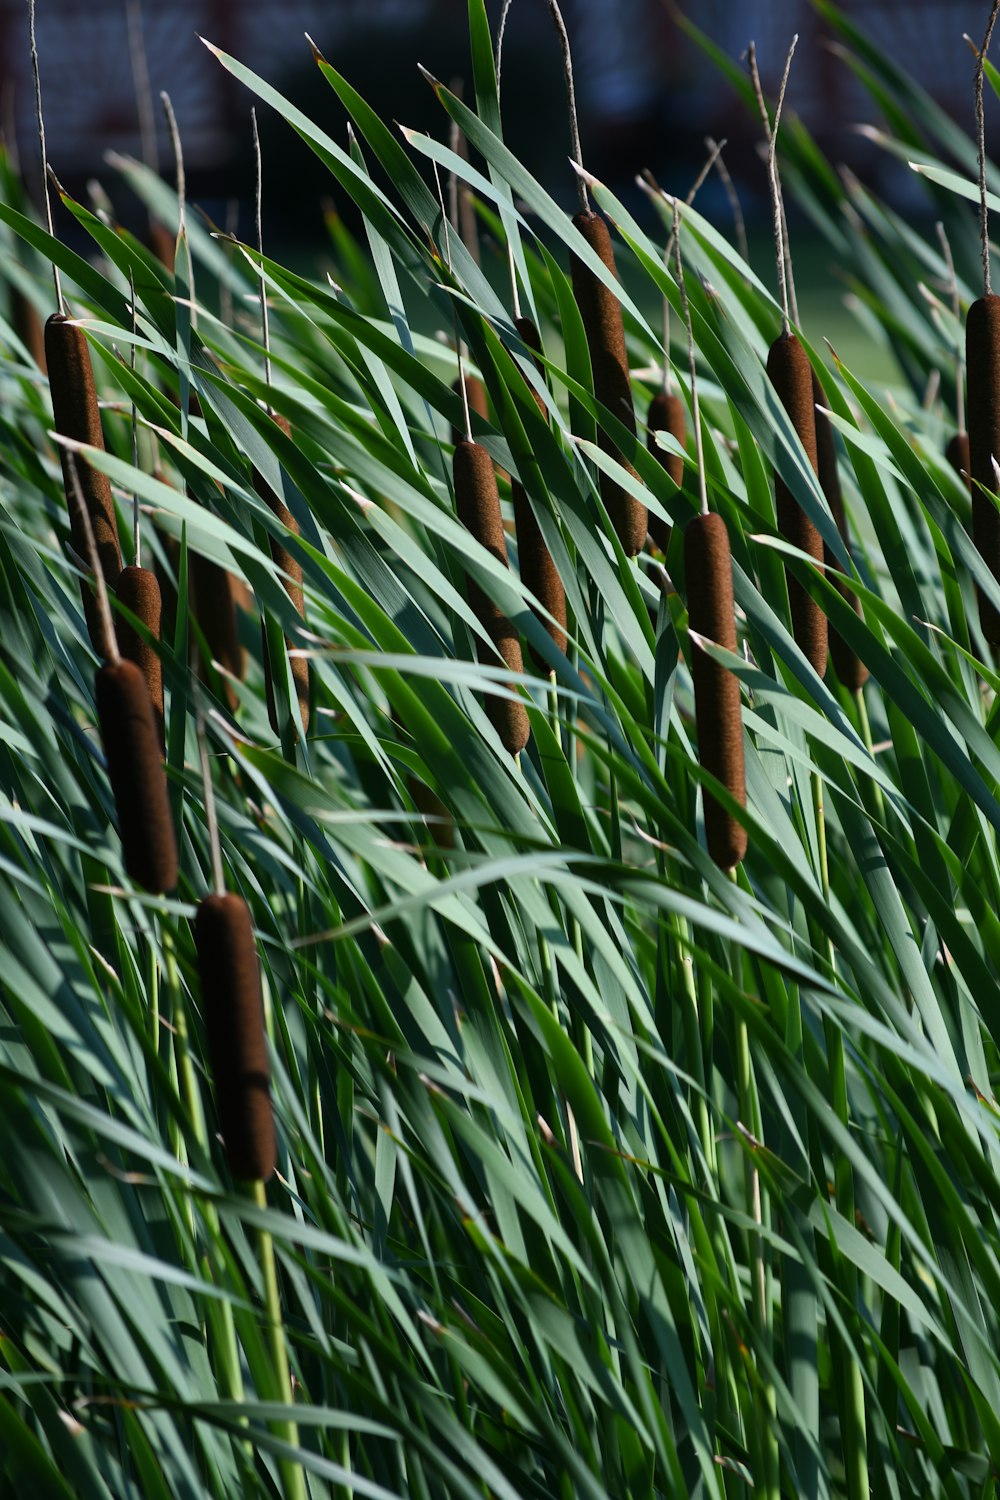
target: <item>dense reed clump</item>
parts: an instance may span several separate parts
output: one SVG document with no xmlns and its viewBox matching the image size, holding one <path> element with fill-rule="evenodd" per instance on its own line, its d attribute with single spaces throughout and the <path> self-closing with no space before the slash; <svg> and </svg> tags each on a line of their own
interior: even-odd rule
<svg viewBox="0 0 1000 1500">
<path fill-rule="evenodd" d="M 508 561 L 496 477 L 491 456 L 483 446 L 466 438 L 456 444 L 453 461 L 453 477 L 459 519 L 477 540 L 506 568 Z M 516 673 L 523 672 L 523 660 L 519 638 L 515 627 L 479 585 L 469 578 L 468 591 L 470 605 L 507 668 Z M 491 693 L 486 698 L 487 712 L 505 748 L 512 754 L 519 754 L 531 736 L 528 716 L 523 702 Z M 491 665 L 496 658 L 483 641 L 476 641 L 480 661 Z"/>
<path fill-rule="evenodd" d="M 655 435 L 659 431 L 670 434 L 683 446 L 686 440 L 686 414 L 683 402 L 677 395 L 662 389 L 651 400 L 647 416 L 647 445 L 650 452 L 658 461 L 676 485 L 682 485 L 684 464 L 682 456 L 663 448 L 657 443 Z M 648 530 L 656 546 L 665 554 L 668 549 L 672 527 L 654 514 L 648 514 Z"/>
<path fill-rule="evenodd" d="M 782 332 L 770 346 L 767 361 L 767 373 L 815 472 L 819 472 L 812 368 L 804 348 L 794 334 Z M 827 665 L 828 637 L 826 617 L 801 583 L 786 569 L 793 634 L 796 642 L 820 677 L 825 675 Z M 775 492 L 778 530 L 789 543 L 810 556 L 821 566 L 825 557 L 819 531 L 809 519 L 781 476 L 775 473 Z"/>
<path fill-rule="evenodd" d="M 734 674 L 712 658 L 698 643 L 692 643 L 692 662 L 700 765 L 717 779 L 741 807 L 747 805 L 741 706 L 739 682 Z M 690 630 L 735 653 L 737 646 L 731 555 L 726 523 L 718 513 L 705 512 L 688 523 L 684 533 L 685 566 Z M 712 860 L 723 870 L 732 869 L 743 860 L 747 847 L 747 832 L 707 789 L 704 794 L 706 841 Z"/>
<path fill-rule="evenodd" d="M 142 670 L 133 662 L 121 658 L 103 663 L 96 674 L 95 695 L 98 720 L 116 806 L 125 867 L 132 879 L 149 892 L 163 894 L 175 889 L 178 875 L 177 851 L 154 709 Z"/>
<path fill-rule="evenodd" d="M 264 1182 L 272 1176 L 276 1162 L 276 1141 L 270 1093 L 270 1072 L 264 1024 L 258 957 L 249 908 L 240 895 L 230 892 L 205 896 L 198 905 L 194 926 L 203 1011 L 218 1118 L 228 1164 L 235 1179 Z"/>
<path fill-rule="evenodd" d="M 44 343 L 56 432 L 65 438 L 104 450 L 104 441 L 95 382 L 85 332 L 60 313 L 50 316 L 44 328 Z M 75 471 L 92 530 L 99 562 L 105 581 L 112 587 L 123 569 L 114 501 L 108 477 L 60 445 L 60 457 L 69 512 L 72 544 L 79 558 L 88 559 L 88 548 L 83 520 L 71 498 L 71 468 Z M 81 579 L 81 592 L 90 638 L 96 650 L 102 652 L 102 627 L 90 585 Z"/>
<path fill-rule="evenodd" d="M 121 655 L 141 669 L 151 699 L 161 747 L 164 742 L 164 703 L 162 665 L 159 654 L 151 642 L 143 638 L 130 622 L 120 615 L 115 629 Z M 161 625 L 161 596 L 156 573 L 146 567 L 130 566 L 122 570 L 117 581 L 115 590 L 118 601 L 134 614 L 155 641 L 159 641 Z"/>
<path fill-rule="evenodd" d="M 973 537 L 976 547 L 993 576 L 1000 582 L 1000 514 L 993 496 L 999 488 L 993 459 L 1000 459 L 1000 295 L 988 293 L 971 304 L 966 321 L 967 411 L 969 450 L 969 471 L 972 482 Z M 1000 645 L 1000 611 L 977 586 L 980 621 L 984 636 L 991 645 Z"/>
<path fill-rule="evenodd" d="M 304 599 L 301 562 L 282 543 L 278 538 L 272 535 L 268 538 L 272 560 L 282 573 L 285 590 L 298 616 L 304 619 Z M 308 659 L 300 657 L 291 657 L 290 663 L 303 732 L 308 732 L 310 717 L 310 675 Z M 254 471 L 254 485 L 258 494 L 284 526 L 298 536 L 300 529 L 298 523 L 290 510 L 265 481 L 261 475 Z M 274 734 L 279 732 L 270 658 L 267 642 L 266 628 L 262 625 L 262 638 L 265 686 L 269 720 Z M 286 418 L 275 414 L 273 419 L 286 435 L 290 437 L 290 425 Z"/>
<path fill-rule="evenodd" d="M 844 545 L 849 547 L 849 536 L 840 482 L 833 427 L 825 411 L 815 409 L 826 401 L 821 383 L 813 371 L 813 388 L 818 470 L 821 486 Z M 852 693 L 861 689 L 869 676 L 869 670 L 834 628 L 827 626 L 830 655 L 839 681 Z M 859 598 L 837 572 L 834 583 L 844 599 L 860 617 L 862 613 Z M 830 549 L 824 543 L 824 563 L 832 569 L 837 570 L 837 561 Z"/>
<path fill-rule="evenodd" d="M 572 286 L 585 329 L 592 367 L 595 397 L 634 435 L 636 426 L 620 300 L 574 253 L 571 257 Z M 647 530 L 647 509 L 616 481 L 602 471 L 600 478 L 601 496 L 626 556 L 635 556 L 644 546 Z M 579 211 L 572 219 L 575 227 L 612 275 L 617 275 L 610 234 L 603 218 L 590 211 Z M 634 472 L 627 458 L 601 427 L 598 438 L 603 451 L 629 471 Z"/>
<path fill-rule="evenodd" d="M 524 487 L 516 478 L 511 480 L 511 494 L 518 545 L 518 561 L 522 581 L 553 619 L 535 612 L 559 651 L 565 653 L 567 641 L 565 588 L 545 541 Z M 541 340 L 533 320 L 518 316 L 515 325 L 524 343 L 535 352 L 541 353 Z M 540 671 L 549 671 L 548 664 L 532 649 L 532 655 Z M 535 392 L 540 412 L 545 415 L 544 404 Z"/>
</svg>

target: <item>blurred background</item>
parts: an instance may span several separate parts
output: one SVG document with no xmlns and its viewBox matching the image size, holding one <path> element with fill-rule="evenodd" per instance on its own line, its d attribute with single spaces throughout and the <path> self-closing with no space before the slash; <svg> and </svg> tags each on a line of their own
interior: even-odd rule
<svg viewBox="0 0 1000 1500">
<path fill-rule="evenodd" d="M 305 32 L 384 119 L 447 137 L 447 120 L 416 68 L 422 62 L 445 82 L 471 78 L 464 0 L 143 0 L 38 0 L 37 30 L 50 162 L 70 191 L 85 199 L 92 179 L 101 181 L 121 222 L 142 229 L 142 210 L 104 162 L 108 150 L 144 157 L 172 182 L 174 165 L 158 93 L 170 91 L 183 141 L 190 198 L 246 238 L 252 233 L 253 162 L 248 94 L 197 40 L 201 34 L 266 78 L 338 141 L 346 141 L 346 116 L 312 60 Z M 685 194 L 706 156 L 705 135 L 728 138 L 725 160 L 737 186 L 761 274 L 769 252 L 766 172 L 760 154 L 760 129 L 722 74 L 678 26 L 671 0 L 563 0 L 572 45 L 585 163 L 650 224 L 653 213 L 633 185 L 636 172 L 648 167 L 666 189 Z M 793 31 L 800 35 L 786 107 L 801 117 L 835 164 L 845 163 L 881 196 L 910 214 L 921 212 L 916 176 L 857 132 L 857 123 L 877 120 L 872 102 L 839 56 L 824 20 L 806 0 L 682 0 L 688 14 L 734 63 L 755 39 L 765 90 L 773 97 Z M 510 147 L 557 198 L 573 202 L 560 52 L 545 0 L 513 0 L 506 29 L 502 73 L 505 134 Z M 970 133 L 973 125 L 973 58 L 962 32 L 982 37 L 989 0 L 843 0 L 842 7 L 885 53 L 911 74 Z M 323 213 L 331 208 L 351 216 L 329 174 L 283 121 L 265 107 L 259 110 L 264 160 L 265 238 L 274 256 L 313 270 L 324 244 Z M 0 0 L 0 127 L 37 202 L 40 188 L 26 0 Z M 699 208 L 728 231 L 732 221 L 722 182 L 713 172 L 699 197 Z M 151 126 L 142 140 L 135 77 L 148 70 Z M 807 281 L 811 263 L 808 225 L 792 238 Z M 486 0 L 495 35 L 502 0 Z M 987 103 L 987 124 L 1000 132 L 1000 112 Z M 827 254 L 811 279 L 830 278 Z M 61 213 L 58 232 L 72 235 L 72 221 Z"/>
</svg>

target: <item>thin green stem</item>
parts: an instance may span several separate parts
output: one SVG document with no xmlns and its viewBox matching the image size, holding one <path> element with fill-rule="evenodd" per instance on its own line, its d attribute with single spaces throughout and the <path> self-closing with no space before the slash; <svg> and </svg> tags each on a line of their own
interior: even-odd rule
<svg viewBox="0 0 1000 1500">
<path fill-rule="evenodd" d="M 294 1402 L 281 1307 L 273 1240 L 269 1230 L 261 1227 L 258 1232 L 258 1249 L 261 1272 L 263 1277 L 268 1340 L 275 1383 L 275 1399 L 290 1408 Z M 308 1500 L 304 1472 L 299 1464 L 287 1458 L 279 1458 L 278 1463 L 286 1494 L 292 1500 Z M 297 1423 L 292 1419 L 272 1422 L 271 1427 L 276 1436 L 296 1448 L 299 1441 Z M 267 1210 L 266 1184 L 259 1180 L 249 1185 L 250 1195 L 257 1208 Z"/>
</svg>

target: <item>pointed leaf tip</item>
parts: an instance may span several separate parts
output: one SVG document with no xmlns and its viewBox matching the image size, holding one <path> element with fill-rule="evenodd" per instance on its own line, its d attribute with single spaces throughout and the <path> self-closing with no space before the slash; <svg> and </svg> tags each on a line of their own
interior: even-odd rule
<svg viewBox="0 0 1000 1500">
<path fill-rule="evenodd" d="M 322 65 L 327 64 L 327 61 L 315 42 L 308 32 L 304 32 L 304 36 L 311 50 L 314 62 L 318 65 Z"/>
<path fill-rule="evenodd" d="M 440 81 L 427 69 L 422 65 L 418 63 L 417 66 L 421 75 L 436 92 L 443 87 Z"/>
</svg>

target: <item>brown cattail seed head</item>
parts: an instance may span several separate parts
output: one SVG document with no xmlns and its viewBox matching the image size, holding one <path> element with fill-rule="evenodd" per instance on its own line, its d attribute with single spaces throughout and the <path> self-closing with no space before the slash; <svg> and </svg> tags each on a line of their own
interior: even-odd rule
<svg viewBox="0 0 1000 1500">
<path fill-rule="evenodd" d="M 514 511 L 520 573 L 523 583 L 554 619 L 554 623 L 540 614 L 538 616 L 559 651 L 565 653 L 567 641 L 565 591 L 557 569 L 546 544 L 526 492 L 518 480 L 511 479 L 511 498 Z M 540 336 L 532 320 L 520 317 L 515 320 L 515 326 L 526 345 L 536 352 L 541 352 Z M 532 656 L 539 671 L 549 671 L 548 663 L 532 649 Z M 544 403 L 535 391 L 535 398 L 541 413 L 545 415 Z"/>
<path fill-rule="evenodd" d="M 571 255 L 571 268 L 574 293 L 585 329 L 592 366 L 595 397 L 634 435 L 636 428 L 620 300 L 576 255 Z M 625 554 L 634 557 L 644 546 L 647 529 L 647 509 L 603 471 L 600 476 L 601 496 Z M 572 222 L 609 271 L 616 276 L 613 250 L 606 222 L 598 215 L 587 211 L 575 214 Z M 611 457 L 628 469 L 632 465 L 602 430 L 599 435 L 600 446 Z"/>
<path fill-rule="evenodd" d="M 671 434 L 683 446 L 686 440 L 686 415 L 683 401 L 676 395 L 661 390 L 654 396 L 650 404 L 647 419 L 648 432 L 647 443 L 649 450 L 656 458 L 676 485 L 682 485 L 684 462 L 682 457 L 661 447 L 656 441 L 655 433 L 661 431 Z M 649 532 L 660 551 L 665 554 L 669 545 L 671 527 L 652 513 L 648 518 Z"/>
<path fill-rule="evenodd" d="M 504 566 L 508 565 L 498 490 L 492 459 L 483 445 L 463 440 L 455 448 L 453 463 L 454 486 L 459 519 L 479 542 Z M 512 623 L 482 589 L 470 578 L 468 585 L 470 605 L 509 671 L 523 672 L 523 662 L 519 638 Z M 487 713 L 508 753 L 517 754 L 523 749 L 530 735 L 530 726 L 524 703 L 486 694 Z M 477 642 L 480 660 L 487 664 L 495 664 L 495 657 L 482 642 Z"/>
<path fill-rule="evenodd" d="M 194 928 L 210 1066 L 226 1157 L 234 1178 L 267 1181 L 276 1165 L 275 1131 L 270 1094 L 270 1074 L 263 1015 L 258 956 L 247 902 L 235 893 L 207 896 L 199 903 Z"/>
<path fill-rule="evenodd" d="M 206 639 L 209 657 L 223 667 L 222 689 L 231 710 L 236 708 L 238 698 L 230 677 L 242 680 L 245 668 L 243 649 L 239 640 L 236 610 L 237 582 L 231 574 L 220 565 L 193 552 L 189 552 L 189 584 L 195 618 Z M 199 670 L 203 680 L 210 680 L 210 669 L 203 660 Z"/>
<path fill-rule="evenodd" d="M 272 559 L 284 576 L 284 587 L 293 606 L 300 618 L 304 618 L 304 599 L 301 562 L 275 536 L 269 536 L 269 542 Z M 309 664 L 306 658 L 292 657 L 290 663 L 303 732 L 308 732 L 310 713 L 310 681 Z M 258 472 L 254 470 L 254 485 L 258 494 L 282 523 L 297 536 L 300 532 L 299 525 L 289 509 Z M 275 735 L 279 732 L 266 630 L 262 623 L 263 657 L 266 697 L 270 723 Z M 286 435 L 290 437 L 290 424 L 284 416 L 276 415 L 272 418 Z"/>
<path fill-rule="evenodd" d="M 967 413 L 973 518 L 973 541 L 995 579 L 1000 580 L 1000 519 L 995 502 L 977 487 L 981 485 L 994 494 L 998 487 L 993 467 L 993 458 L 1000 460 L 1000 295 L 990 294 L 972 303 L 968 312 L 966 328 L 967 388 Z M 1000 645 L 1000 613 L 978 589 L 980 620 L 984 636 L 991 645 Z"/>
<path fill-rule="evenodd" d="M 951 437 L 946 446 L 945 453 L 946 459 L 968 486 L 971 461 L 970 454 L 969 436 L 967 432 L 958 432 Z"/>
<path fill-rule="evenodd" d="M 164 698 L 161 660 L 155 648 L 143 638 L 129 622 L 119 615 L 116 622 L 117 639 L 121 655 L 139 667 L 145 680 L 153 708 L 161 747 L 164 742 Z M 158 580 L 152 570 L 131 565 L 123 570 L 116 583 L 116 595 L 119 601 L 137 617 L 157 642 L 160 638 L 161 616 L 161 600 Z"/>
<path fill-rule="evenodd" d="M 746 806 L 745 768 L 739 682 L 735 675 L 713 659 L 697 644 L 692 642 L 692 663 L 700 764 L 718 780 L 741 806 Z M 684 532 L 685 561 L 690 629 L 730 651 L 737 651 L 737 642 L 730 545 L 725 521 L 715 512 L 694 517 Z M 714 862 L 723 870 L 733 869 L 745 856 L 748 836 L 742 825 L 705 790 L 704 803 L 707 848 Z"/>
<path fill-rule="evenodd" d="M 847 547 L 850 542 L 840 483 L 833 427 L 825 412 L 814 408 L 817 445 L 818 469 L 820 483 L 841 537 Z M 869 675 L 868 668 L 836 630 L 828 625 L 828 634 L 830 653 L 838 679 L 849 692 L 861 690 Z M 861 616 L 861 606 L 857 596 L 838 573 L 835 579 L 836 587 L 848 604 Z M 814 403 L 823 405 L 826 397 L 815 371 L 813 377 Z M 835 570 L 839 567 L 837 559 L 824 543 L 824 560 L 826 565 Z"/>
<path fill-rule="evenodd" d="M 800 440 L 813 469 L 818 475 L 818 463 L 812 369 L 804 348 L 794 334 L 782 334 L 771 344 L 767 361 L 768 376 Z M 787 577 L 794 639 L 820 677 L 826 674 L 828 641 L 826 616 L 801 584 L 788 572 Z M 778 529 L 789 543 L 813 557 L 818 564 L 823 563 L 823 547 L 820 535 L 780 476 L 775 474 L 775 489 Z"/>
<path fill-rule="evenodd" d="M 63 436 L 103 450 L 104 444 L 98 400 L 85 332 L 59 313 L 51 315 L 44 326 L 44 342 L 56 432 Z M 84 458 L 60 448 L 60 457 L 69 512 L 72 543 L 77 555 L 90 565 L 86 534 L 73 491 L 70 465 L 74 466 L 90 521 L 103 576 L 112 588 L 121 570 L 122 563 L 114 504 L 109 478 L 86 462 Z M 87 582 L 81 581 L 81 593 L 91 641 L 102 655 L 104 648 L 103 628 L 96 601 Z"/>
<path fill-rule="evenodd" d="M 136 664 L 123 658 L 102 664 L 96 675 L 95 694 L 98 719 L 116 806 L 125 867 L 132 880 L 151 893 L 164 894 L 176 887 L 178 871 L 177 853 L 158 732 L 149 693 L 142 672 Z"/>
</svg>

